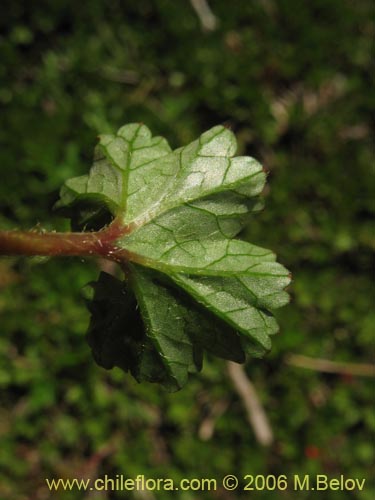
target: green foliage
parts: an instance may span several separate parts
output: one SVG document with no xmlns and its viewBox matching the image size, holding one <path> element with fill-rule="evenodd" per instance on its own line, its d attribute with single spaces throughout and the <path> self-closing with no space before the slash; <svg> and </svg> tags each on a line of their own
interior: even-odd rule
<svg viewBox="0 0 375 500">
<path fill-rule="evenodd" d="M 61 191 L 61 199 L 55 206 L 76 221 L 98 228 L 104 206 L 115 219 L 121 236 L 116 239 L 113 251 L 125 267 L 127 281 L 122 285 L 104 274 L 95 286 L 93 317 L 90 326 L 89 340 L 98 363 L 107 368 L 118 366 L 131 373 L 139 381 L 159 382 L 170 390 L 180 389 L 187 381 L 188 373 L 201 369 L 203 350 L 216 353 L 217 338 L 227 337 L 225 350 L 221 349 L 221 357 L 236 361 L 245 359 L 245 353 L 260 355 L 270 348 L 270 336 L 279 329 L 270 311 L 287 303 L 288 295 L 283 290 L 290 282 L 289 272 L 275 261 L 275 255 L 267 250 L 234 238 L 244 227 L 254 209 L 260 206 L 256 197 L 264 187 L 265 174 L 260 164 L 250 157 L 234 157 L 237 143 L 232 132 L 222 126 L 214 127 L 187 146 L 172 151 L 165 139 L 154 137 L 146 126 L 141 124 L 127 124 L 114 135 L 102 135 L 95 153 L 94 164 L 88 175 L 68 180 Z M 205 308 L 220 319 L 211 329 L 204 315 Z M 173 285 L 184 290 L 191 297 L 190 305 L 180 291 L 174 292 Z M 134 310 L 138 302 L 139 312 Z"/>
<path fill-rule="evenodd" d="M 0 263 L 0 375 L 1 393 L 0 428 L 0 497 L 5 499 L 20 500 L 32 495 L 46 497 L 44 477 L 74 477 L 87 471 L 99 477 L 118 474 L 181 478 L 201 476 L 220 478 L 227 474 L 327 474 L 369 479 L 359 500 L 371 500 L 374 454 L 373 380 L 308 371 L 284 364 L 289 352 L 345 362 L 368 362 L 372 359 L 374 314 L 373 305 L 373 147 L 369 131 L 374 100 L 369 88 L 374 29 L 373 2 L 272 0 L 257 2 L 208 2 L 219 21 L 216 31 L 204 33 L 189 2 L 113 1 L 94 0 L 83 2 L 57 0 L 53 2 L 5 2 L 1 22 L 0 102 L 2 125 L 0 132 L 0 227 L 27 229 L 40 223 L 47 229 L 67 229 L 69 224 L 51 210 L 63 180 L 86 173 L 97 132 L 113 134 L 122 123 L 143 121 L 156 133 L 168 137 L 173 148 L 186 144 L 217 123 L 229 123 L 238 137 L 239 153 L 256 157 L 270 171 L 265 193 L 267 209 L 252 218 L 244 237 L 254 243 L 275 250 L 281 262 L 293 270 L 292 306 L 275 311 L 282 330 L 266 359 L 250 361 L 245 367 L 261 398 L 275 434 L 275 443 L 265 451 L 259 446 L 221 360 L 208 357 L 204 370 L 190 381 L 182 391 L 170 395 L 154 384 L 138 384 L 117 369 L 107 372 L 96 368 L 82 333 L 90 320 L 79 288 L 97 278 L 97 265 L 66 259 L 53 259 L 42 264 L 14 259 Z M 282 495 L 289 500 L 314 498 L 315 493 L 286 490 Z M 350 492 L 324 491 L 327 500 L 346 500 Z M 108 499 L 135 498 L 134 492 L 107 492 Z M 173 492 L 173 499 L 189 500 L 197 498 L 197 492 Z M 275 492 L 254 492 L 254 498 L 273 500 Z M 87 495 L 75 490 L 69 498 L 82 499 Z M 236 498 L 248 499 L 248 492 L 235 491 Z M 212 492 L 199 492 L 199 498 L 212 499 Z M 100 226 L 108 222 L 108 214 L 103 212 Z"/>
</svg>

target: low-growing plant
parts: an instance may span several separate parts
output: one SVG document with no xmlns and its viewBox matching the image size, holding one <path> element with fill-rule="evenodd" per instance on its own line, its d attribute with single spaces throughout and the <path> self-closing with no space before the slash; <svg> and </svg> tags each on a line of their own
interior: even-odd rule
<svg viewBox="0 0 375 500">
<path fill-rule="evenodd" d="M 168 390 L 178 390 L 186 383 L 189 373 L 200 371 L 205 350 L 224 359 L 242 363 L 249 356 L 262 356 L 271 348 L 270 337 L 279 329 L 271 310 L 287 304 L 288 298 L 285 288 L 290 282 L 290 273 L 276 261 L 275 253 L 237 238 L 252 214 L 262 208 L 261 194 L 266 180 L 266 173 L 258 161 L 246 156 L 235 156 L 236 142 L 233 132 L 222 126 L 214 127 L 186 146 L 172 151 L 165 138 L 152 137 L 150 130 L 143 124 L 128 124 L 119 129 L 116 135 L 101 135 L 89 174 L 67 180 L 54 207 L 63 215 L 70 218 L 73 232 L 7 231 L 0 232 L 0 255 L 85 256 L 101 257 L 117 263 L 124 272 L 123 280 L 102 271 L 93 286 L 93 296 L 88 305 L 91 315 L 87 338 L 96 362 L 107 369 L 117 366 L 132 374 L 137 381 L 158 382 Z"/>
</svg>

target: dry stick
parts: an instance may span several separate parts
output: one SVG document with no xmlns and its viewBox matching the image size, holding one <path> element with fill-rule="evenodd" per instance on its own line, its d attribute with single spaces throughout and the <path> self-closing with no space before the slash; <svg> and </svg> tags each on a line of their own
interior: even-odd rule
<svg viewBox="0 0 375 500">
<path fill-rule="evenodd" d="M 319 358 L 312 358 L 307 356 L 296 354 L 290 354 L 285 360 L 286 363 L 290 365 L 322 372 L 347 375 L 360 376 L 375 377 L 375 365 L 368 364 L 337 362 Z"/>
<path fill-rule="evenodd" d="M 206 418 L 203 419 L 199 427 L 198 434 L 199 438 L 204 441 L 207 441 L 211 439 L 214 433 L 215 427 L 217 421 L 220 417 L 227 409 L 229 405 L 227 399 L 223 400 L 219 400 L 213 403 L 211 407 L 211 411 L 209 413 Z"/>
<path fill-rule="evenodd" d="M 197 15 L 199 19 L 203 29 L 207 31 L 215 31 L 217 24 L 217 19 L 211 10 L 206 0 L 190 0 L 191 4 Z"/>
<path fill-rule="evenodd" d="M 248 378 L 243 367 L 235 362 L 227 362 L 228 373 L 236 390 L 243 402 L 247 412 L 248 420 L 254 431 L 257 441 L 264 446 L 268 446 L 272 444 L 273 440 L 273 433 L 268 418 L 262 405 L 259 399 L 255 388 L 251 381 Z"/>
</svg>

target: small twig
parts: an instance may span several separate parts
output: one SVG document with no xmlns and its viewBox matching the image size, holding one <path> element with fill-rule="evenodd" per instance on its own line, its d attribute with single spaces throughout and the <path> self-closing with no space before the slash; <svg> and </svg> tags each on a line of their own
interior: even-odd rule
<svg viewBox="0 0 375 500">
<path fill-rule="evenodd" d="M 118 273 L 119 268 L 116 262 L 103 258 L 99 258 L 97 262 L 100 271 L 103 271 L 115 277 L 119 274 Z"/>
<path fill-rule="evenodd" d="M 216 17 L 211 10 L 206 0 L 190 0 L 191 4 L 197 15 L 200 21 L 202 28 L 206 31 L 215 31 L 218 22 Z"/>
<path fill-rule="evenodd" d="M 258 396 L 255 388 L 251 381 L 248 378 L 242 366 L 233 362 L 227 362 L 228 373 L 236 390 L 243 402 L 247 412 L 248 420 L 254 431 L 257 441 L 264 446 L 268 446 L 272 444 L 273 440 L 273 433 L 267 416 Z"/>
<path fill-rule="evenodd" d="M 118 69 L 110 66 L 106 66 L 102 68 L 100 73 L 103 78 L 116 82 L 123 83 L 131 85 L 138 85 L 140 78 L 138 73 L 134 71 L 130 70 L 124 70 Z"/>
<path fill-rule="evenodd" d="M 375 365 L 371 364 L 350 363 L 333 361 L 319 358 L 312 358 L 307 356 L 296 354 L 289 354 L 285 360 L 285 362 L 289 365 L 312 370 L 329 373 L 358 376 L 375 377 Z"/>
<path fill-rule="evenodd" d="M 228 408 L 228 403 L 227 399 L 222 399 L 213 403 L 210 410 L 209 414 L 202 421 L 199 427 L 198 434 L 199 438 L 203 441 L 207 441 L 211 439 L 213 435 L 215 430 L 215 426 L 217 421 L 220 417 Z"/>
</svg>

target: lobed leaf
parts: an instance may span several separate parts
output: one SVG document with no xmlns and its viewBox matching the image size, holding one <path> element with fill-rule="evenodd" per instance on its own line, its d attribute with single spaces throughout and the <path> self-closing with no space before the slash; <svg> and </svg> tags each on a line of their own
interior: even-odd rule
<svg viewBox="0 0 375 500">
<path fill-rule="evenodd" d="M 95 288 L 88 339 L 96 359 L 104 367 L 119 366 L 137 379 L 159 382 L 170 390 L 177 390 L 185 384 L 189 374 L 201 368 L 203 350 L 241 363 L 246 355 L 261 356 L 271 347 L 270 337 L 279 329 L 271 311 L 286 304 L 289 297 L 284 290 L 290 281 L 290 274 L 277 260 L 271 251 L 236 238 L 255 212 L 262 208 L 261 192 L 266 178 L 262 165 L 250 157 L 234 157 L 237 143 L 232 132 L 221 126 L 214 127 L 186 146 L 172 151 L 165 139 L 153 136 L 144 124 L 124 125 L 115 135 L 101 135 L 90 174 L 68 180 L 61 192 L 61 198 L 56 207 L 71 218 L 75 227 L 98 229 L 114 216 L 123 230 L 115 242 L 117 255 L 123 255 L 127 281 L 121 283 L 102 274 Z"/>
</svg>

